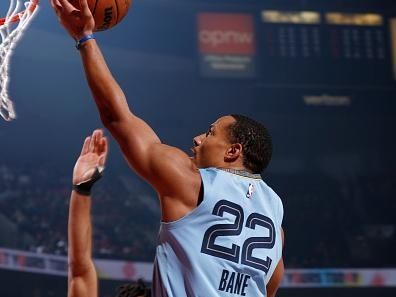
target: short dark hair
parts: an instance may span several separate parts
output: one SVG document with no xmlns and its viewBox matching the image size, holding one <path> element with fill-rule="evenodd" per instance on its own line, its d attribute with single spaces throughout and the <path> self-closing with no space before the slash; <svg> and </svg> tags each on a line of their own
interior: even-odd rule
<svg viewBox="0 0 396 297">
<path fill-rule="evenodd" d="M 126 284 L 119 287 L 118 290 L 116 297 L 141 297 L 139 296 L 147 297 L 151 297 L 151 290 L 144 284 L 143 280 L 139 279 L 136 284 Z"/>
<path fill-rule="evenodd" d="M 272 139 L 267 129 L 263 125 L 248 117 L 237 114 L 230 114 L 235 120 L 235 122 L 229 126 L 230 137 L 231 143 L 240 143 L 243 148 L 243 164 L 245 168 L 256 174 L 262 172 L 268 165 L 272 156 Z"/>
</svg>

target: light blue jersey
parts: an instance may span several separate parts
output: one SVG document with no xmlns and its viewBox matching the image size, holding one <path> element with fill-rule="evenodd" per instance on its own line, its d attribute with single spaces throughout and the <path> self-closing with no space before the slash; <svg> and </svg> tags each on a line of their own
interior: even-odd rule
<svg viewBox="0 0 396 297">
<path fill-rule="evenodd" d="M 283 206 L 279 197 L 258 175 L 240 174 L 214 168 L 200 169 L 204 189 L 203 200 L 200 205 L 184 217 L 176 221 L 168 223 L 161 223 L 153 277 L 153 297 L 216 297 L 249 296 L 253 297 L 266 296 L 266 285 L 282 255 L 281 225 L 283 217 Z"/>
</svg>

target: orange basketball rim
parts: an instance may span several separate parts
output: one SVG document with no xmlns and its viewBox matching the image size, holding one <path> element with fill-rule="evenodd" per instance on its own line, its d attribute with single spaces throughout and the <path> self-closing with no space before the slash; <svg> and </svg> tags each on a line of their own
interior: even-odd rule
<svg viewBox="0 0 396 297">
<path fill-rule="evenodd" d="M 8 10 L 5 17 L 0 19 L 0 33 L 1 37 L 0 42 L 0 115 L 5 121 L 10 121 L 16 118 L 16 115 L 14 105 L 8 93 L 8 87 L 10 79 L 9 74 L 9 63 L 11 59 L 14 47 L 18 42 L 29 25 L 34 16 L 38 10 L 39 0 L 10 0 Z"/>
<path fill-rule="evenodd" d="M 0 18 L 0 26 L 4 25 L 7 22 L 13 23 L 18 22 L 25 12 L 27 12 L 32 13 L 37 7 L 39 3 L 39 0 L 32 0 L 28 2 L 27 1 L 27 5 L 26 9 L 14 14 L 9 18 L 5 17 L 4 18 Z M 17 1 L 15 0 L 10 0 L 13 1 Z"/>
</svg>

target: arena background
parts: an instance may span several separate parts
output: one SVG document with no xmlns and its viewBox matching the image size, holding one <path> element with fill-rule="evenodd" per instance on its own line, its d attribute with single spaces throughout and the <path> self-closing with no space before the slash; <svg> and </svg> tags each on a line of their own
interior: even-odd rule
<svg viewBox="0 0 396 297">
<path fill-rule="evenodd" d="M 355 0 L 341 1 L 319 0 L 260 0 L 135 0 L 133 7 L 123 22 L 113 29 L 96 35 L 114 75 L 123 88 L 134 111 L 152 125 L 163 141 L 189 151 L 193 136 L 206 130 L 208 125 L 223 114 L 242 113 L 258 119 L 270 129 L 274 142 L 274 157 L 263 177 L 282 198 L 285 209 L 284 225 L 286 240 L 284 254 L 287 273 L 278 296 L 395 296 L 396 278 L 395 236 L 396 150 L 395 132 L 396 122 L 396 4 L 391 0 Z M 60 27 L 47 1 L 42 1 L 39 13 L 15 50 L 11 65 L 10 91 L 18 113 L 18 120 L 8 123 L 0 120 L 0 261 L 1 297 L 26 296 L 41 297 L 66 295 L 65 267 L 67 210 L 72 169 L 84 137 L 101 124 L 85 80 L 74 41 Z M 101 296 L 113 296 L 116 285 L 142 277 L 149 282 L 159 219 L 158 203 L 154 192 L 127 167 L 116 143 L 112 141 L 106 176 L 94 191 L 94 255 L 101 273 Z"/>
</svg>

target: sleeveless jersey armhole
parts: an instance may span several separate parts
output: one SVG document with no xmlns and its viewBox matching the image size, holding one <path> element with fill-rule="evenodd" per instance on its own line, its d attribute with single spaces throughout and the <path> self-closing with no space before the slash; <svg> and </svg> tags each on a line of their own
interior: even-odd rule
<svg viewBox="0 0 396 297">
<path fill-rule="evenodd" d="M 204 184 L 201 176 L 201 183 L 198 199 L 196 207 L 197 205 L 197 207 L 202 203 L 204 196 Z"/>
</svg>

